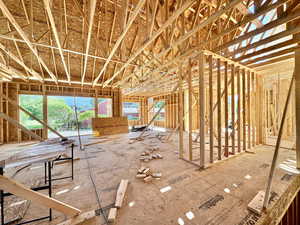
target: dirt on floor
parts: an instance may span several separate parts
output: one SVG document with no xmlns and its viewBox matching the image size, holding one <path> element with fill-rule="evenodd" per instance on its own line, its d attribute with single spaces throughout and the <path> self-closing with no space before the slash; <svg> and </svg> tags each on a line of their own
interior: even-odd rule
<svg viewBox="0 0 300 225">
<path fill-rule="evenodd" d="M 130 137 L 139 135 L 137 133 L 102 137 L 84 136 L 82 142 L 87 145 L 83 152 L 76 146 L 75 157 L 80 159 L 75 162 L 75 180 L 68 179 L 54 182 L 53 191 L 53 197 L 59 200 L 85 211 L 100 209 L 105 214 L 101 214 L 90 224 L 106 224 L 107 215 L 110 208 L 114 206 L 117 189 L 121 179 L 129 179 L 129 184 L 122 208 L 118 210 L 116 225 L 171 225 L 175 224 L 204 225 L 241 225 L 258 220 L 258 216 L 248 211 L 247 206 L 259 191 L 265 189 L 273 154 L 274 146 L 258 146 L 252 150 L 256 153 L 242 153 L 235 157 L 212 165 L 202 171 L 196 166 L 178 158 L 178 145 L 177 134 L 174 135 L 172 140 L 164 143 L 156 137 L 156 133 L 151 133 L 144 140 L 131 143 Z M 294 169 L 295 157 L 295 150 L 281 149 L 272 188 L 271 201 L 275 201 L 284 191 L 298 172 Z M 21 171 L 15 175 L 15 179 L 25 183 L 44 182 L 44 169 L 43 164 L 35 164 Z M 141 179 L 136 178 L 137 171 L 141 166 L 148 167 L 154 172 L 161 172 L 163 176 L 159 179 L 153 179 L 150 183 L 146 183 Z M 26 209 L 24 220 L 48 215 L 48 209 L 35 204 L 31 202 Z M 53 166 L 53 177 L 66 176 L 71 172 L 70 162 Z M 145 162 L 140 160 L 141 154 L 153 147 L 158 147 L 157 152 L 162 155 L 163 159 L 155 159 Z M 68 218 L 59 212 L 53 211 L 53 222 L 41 221 L 34 224 L 56 224 Z M 7 175 L 12 175 L 14 171 L 7 171 Z M 187 152 L 187 142 L 185 141 L 185 148 Z M 196 147 L 193 151 L 200 151 Z M 6 208 L 10 207 L 11 201 Z"/>
</svg>

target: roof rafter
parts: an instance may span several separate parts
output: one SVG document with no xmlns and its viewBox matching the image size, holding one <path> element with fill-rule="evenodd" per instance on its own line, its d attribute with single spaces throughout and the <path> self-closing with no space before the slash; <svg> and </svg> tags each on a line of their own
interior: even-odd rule
<svg viewBox="0 0 300 225">
<path fill-rule="evenodd" d="M 57 79 L 53 73 L 52 73 L 43 60 L 39 55 L 37 50 L 31 43 L 27 35 L 20 26 L 10 12 L 3 1 L 4 0 L 0 0 L 0 9 L 1 9 L 3 13 L 8 19 L 18 32 L 19 34 L 24 40 L 32 52 L 36 57 L 41 64 L 48 73 L 53 80 L 57 83 Z"/>
<path fill-rule="evenodd" d="M 24 69 L 30 73 L 39 80 L 41 81 L 44 79 L 40 76 L 39 72 L 38 74 L 35 70 L 29 68 L 26 64 L 10 51 L 1 43 L 0 44 L 0 49 L 1 49 L 12 59 L 17 63 L 23 67 Z"/>
<path fill-rule="evenodd" d="M 169 18 L 144 44 L 127 60 L 126 64 L 123 65 L 117 72 L 113 74 L 113 76 L 104 83 L 104 87 L 108 85 L 111 81 L 125 69 L 143 50 L 147 47 L 171 24 L 176 20 L 178 16 L 182 13 L 188 8 L 196 1 L 194 0 L 188 0 L 178 9 L 172 14 Z"/>
<path fill-rule="evenodd" d="M 126 34 L 142 8 L 145 2 L 145 0 L 140 0 L 135 9 L 133 13 L 129 19 L 124 30 L 122 32 L 115 44 L 110 53 L 102 69 L 98 75 L 93 82 L 93 86 L 96 84 L 106 69 L 106 68 L 123 40 L 125 38 Z"/>
<path fill-rule="evenodd" d="M 50 1 L 48 0 L 43 0 L 44 2 L 45 8 L 50 22 L 51 26 L 55 39 L 56 43 L 58 47 L 62 62 L 64 68 L 67 76 L 68 81 L 72 80 L 71 79 L 64 57 L 61 44 L 60 41 L 59 35 L 57 31 L 54 19 L 50 6 Z"/>
<path fill-rule="evenodd" d="M 91 0 L 90 5 L 90 15 L 89 20 L 88 35 L 86 47 L 84 63 L 83 71 L 82 76 L 82 81 L 81 79 L 82 85 L 83 85 L 87 68 L 88 57 L 90 45 L 92 34 L 93 25 L 95 12 L 97 0 Z"/>
<path fill-rule="evenodd" d="M 233 0 L 235 1 L 231 1 L 229 4 L 217 11 L 213 14 L 207 19 L 205 19 L 197 25 L 194 29 L 190 30 L 183 35 L 170 46 L 162 51 L 157 55 L 157 57 L 161 57 L 167 53 L 173 48 L 181 44 L 186 40 L 197 32 L 204 27 L 212 23 L 217 20 L 220 16 L 224 14 L 225 12 L 234 7 L 242 1 L 244 0 Z M 147 66 L 151 63 L 152 63 L 152 59 L 151 62 L 147 63 L 145 66 Z M 139 69 L 140 69 L 144 67 L 140 67 Z M 126 78 L 125 78 L 126 80 L 128 79 Z M 125 81 L 121 82 L 124 83 L 124 82 Z"/>
</svg>

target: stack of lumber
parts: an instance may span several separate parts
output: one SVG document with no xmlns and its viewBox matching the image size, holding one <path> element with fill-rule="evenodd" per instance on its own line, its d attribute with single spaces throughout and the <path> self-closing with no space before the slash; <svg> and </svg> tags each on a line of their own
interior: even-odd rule
<svg viewBox="0 0 300 225">
<path fill-rule="evenodd" d="M 113 134 L 128 133 L 128 122 L 127 117 L 111 117 L 109 118 L 92 118 L 92 127 L 94 136 L 111 135 Z"/>
</svg>

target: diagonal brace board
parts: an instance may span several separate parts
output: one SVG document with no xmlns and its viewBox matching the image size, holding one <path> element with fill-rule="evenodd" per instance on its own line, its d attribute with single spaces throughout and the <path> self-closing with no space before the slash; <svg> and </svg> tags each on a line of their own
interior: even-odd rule
<svg viewBox="0 0 300 225">
<path fill-rule="evenodd" d="M 80 210 L 69 205 L 52 198 L 49 197 L 45 195 L 32 190 L 21 184 L 7 177 L 0 175 L 0 189 L 6 191 L 15 195 L 34 202 L 39 204 L 56 210 L 70 216 L 75 216 L 81 213 L 81 211 Z"/>
<path fill-rule="evenodd" d="M 40 141 L 42 141 L 42 138 L 26 128 L 27 127 L 22 126 L 19 122 L 13 119 L 4 113 L 0 112 L 0 118 L 4 118 L 6 120 L 10 123 L 16 126 L 26 133 L 27 134 Z"/>
<path fill-rule="evenodd" d="M 54 133 L 60 137 L 60 138 L 64 139 L 66 138 L 54 129 L 49 126 L 48 125 L 48 124 L 43 121 L 39 119 L 31 113 L 19 105 L 13 100 L 9 98 L 4 95 L 1 95 L 0 93 L 0 96 L 7 100 L 9 102 L 13 105 L 17 106 L 18 108 L 31 117 L 40 123 L 45 126 Z"/>
</svg>

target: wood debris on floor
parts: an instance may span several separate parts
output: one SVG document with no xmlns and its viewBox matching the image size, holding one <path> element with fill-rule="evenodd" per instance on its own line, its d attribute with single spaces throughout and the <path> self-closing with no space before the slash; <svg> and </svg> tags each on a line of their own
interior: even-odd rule
<svg viewBox="0 0 300 225">
<path fill-rule="evenodd" d="M 143 179 L 144 182 L 147 183 L 151 182 L 153 179 L 160 179 L 162 177 L 162 173 L 160 172 L 153 172 L 150 168 L 142 167 L 138 170 L 136 177 L 136 178 L 141 179 Z"/>
<path fill-rule="evenodd" d="M 152 147 L 142 153 L 141 152 L 140 160 L 145 162 L 149 162 L 150 160 L 157 159 L 163 159 L 163 156 L 159 153 L 154 153 L 159 150 L 159 147 L 155 146 L 156 147 Z"/>
</svg>

